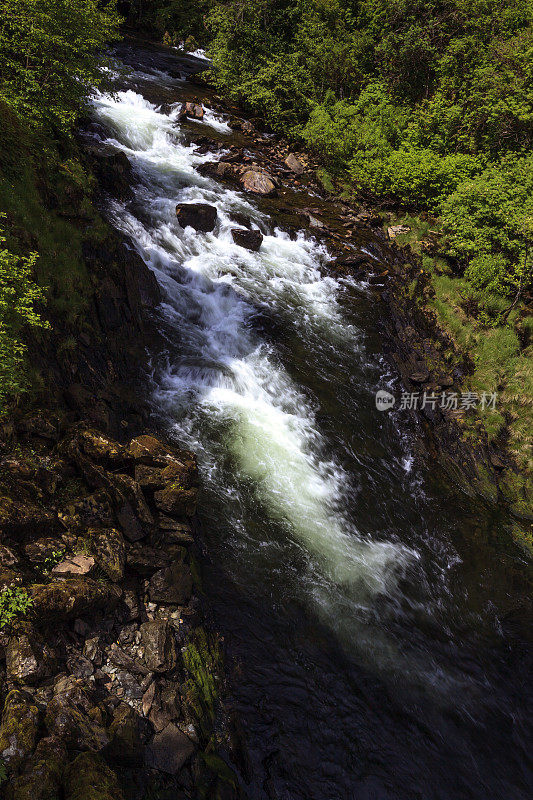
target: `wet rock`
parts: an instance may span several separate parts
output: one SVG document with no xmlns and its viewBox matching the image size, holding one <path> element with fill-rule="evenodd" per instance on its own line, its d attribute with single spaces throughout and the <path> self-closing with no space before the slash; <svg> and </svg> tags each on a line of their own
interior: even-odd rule
<svg viewBox="0 0 533 800">
<path fill-rule="evenodd" d="M 82 614 L 88 614 L 99 609 L 104 609 L 108 611 L 114 607 L 121 597 L 121 590 L 116 586 L 87 578 L 70 578 L 61 580 L 55 580 L 47 584 L 35 584 L 29 589 L 34 602 L 33 607 L 38 620 L 61 619 L 75 618 Z"/>
<path fill-rule="evenodd" d="M 22 584 L 22 579 L 19 573 L 9 568 L 4 567 L 0 567 L 0 592 L 4 591 L 8 588 L 18 585 Z"/>
<path fill-rule="evenodd" d="M 245 191 L 266 196 L 272 196 L 276 194 L 276 188 L 271 176 L 265 173 L 254 170 L 246 170 L 241 177 L 241 182 Z"/>
<path fill-rule="evenodd" d="M 143 695 L 142 700 L 142 711 L 144 716 L 148 717 L 154 701 L 155 697 L 156 689 L 156 684 L 153 680 Z"/>
<path fill-rule="evenodd" d="M 34 749 L 39 723 L 39 712 L 30 695 L 18 690 L 11 690 L 7 696 L 4 706 L 0 728 L 0 758 L 10 771 L 16 771 L 26 758 L 30 756 Z"/>
<path fill-rule="evenodd" d="M 257 230 L 252 230 L 232 229 L 231 233 L 234 241 L 238 245 L 253 252 L 257 252 L 260 248 L 264 238 L 262 233 Z"/>
<path fill-rule="evenodd" d="M 118 582 L 122 580 L 124 573 L 126 554 L 124 538 L 120 532 L 114 528 L 106 529 L 90 529 L 87 534 L 90 539 L 92 553 L 98 566 L 104 571 L 111 581 Z"/>
<path fill-rule="evenodd" d="M 140 628 L 142 642 L 144 649 L 144 660 L 148 669 L 153 672 L 167 672 L 174 668 L 177 662 L 177 656 L 175 640 L 170 627 L 165 620 L 154 620 L 142 624 Z"/>
<path fill-rule="evenodd" d="M 128 704 L 122 703 L 114 710 L 113 720 L 108 729 L 108 734 L 110 741 L 105 751 L 107 759 L 113 764 L 117 763 L 126 766 L 137 766 L 139 762 L 139 755 L 142 751 L 142 747 L 137 714 Z"/>
<path fill-rule="evenodd" d="M 203 119 L 205 113 L 203 107 L 200 103 L 191 102 L 187 102 L 182 105 L 180 112 L 180 117 L 182 118 L 187 117 L 192 119 L 201 120 Z"/>
<path fill-rule="evenodd" d="M 185 564 L 181 563 L 175 563 L 170 566 L 155 573 L 150 581 L 148 590 L 151 601 L 157 603 L 182 605 L 188 602 L 191 596 L 193 584 L 190 568 Z"/>
<path fill-rule="evenodd" d="M 54 800 L 60 796 L 62 775 L 68 760 L 67 751 L 63 743 L 55 737 L 46 737 L 40 740 L 34 753 L 26 765 L 23 773 L 13 783 L 11 789 L 11 800 Z"/>
<path fill-rule="evenodd" d="M 45 717 L 45 724 L 50 734 L 58 737 L 69 748 L 80 750 L 88 750 L 99 751 L 108 745 L 109 739 L 94 706 L 78 680 L 72 676 L 58 680 L 54 696 L 47 706 Z"/>
<path fill-rule="evenodd" d="M 125 800 L 115 773 L 98 754 L 86 752 L 78 755 L 65 771 L 64 782 L 65 800 Z"/>
<path fill-rule="evenodd" d="M 291 153 L 290 153 L 284 162 L 289 169 L 293 172 L 298 175 L 302 175 L 305 171 L 305 167 L 298 157 Z"/>
<path fill-rule="evenodd" d="M 187 204 L 183 203 L 176 206 L 176 213 L 179 224 L 183 228 L 192 227 L 198 232 L 210 232 L 214 230 L 218 217 L 218 213 L 216 208 L 207 204 L 201 203 L 191 203 Z"/>
<path fill-rule="evenodd" d="M 35 684 L 48 673 L 52 655 L 49 647 L 43 643 L 34 631 L 19 634 L 10 638 L 6 648 L 6 672 L 8 680 L 21 684 Z"/>
<path fill-rule="evenodd" d="M 54 577 L 74 577 L 87 575 L 93 571 L 95 564 L 95 559 L 91 556 L 79 554 L 68 558 L 53 567 L 51 572 Z"/>
<path fill-rule="evenodd" d="M 190 523 L 175 520 L 160 514 L 158 522 L 159 524 L 159 534 L 162 538 L 164 543 L 171 544 L 187 545 L 194 542 L 194 538 L 192 534 L 192 529 Z"/>
<path fill-rule="evenodd" d="M 139 485 L 143 488 L 160 489 L 164 487 L 166 482 L 162 474 L 162 469 L 159 467 L 149 466 L 145 464 L 137 464 L 135 468 L 135 479 Z"/>
<path fill-rule="evenodd" d="M 246 121 L 243 121 L 241 125 L 241 129 L 245 134 L 252 135 L 255 131 L 254 125 L 249 121 L 245 120 Z"/>
<path fill-rule="evenodd" d="M 148 546 L 136 544 L 128 548 L 127 557 L 127 564 L 129 568 L 140 574 L 149 576 L 169 565 L 170 561 L 170 557 L 164 552 Z"/>
<path fill-rule="evenodd" d="M 110 152 L 107 148 L 94 146 L 85 149 L 97 178 L 99 184 L 104 191 L 119 199 L 127 200 L 133 196 L 132 185 L 134 181 L 134 175 L 132 167 L 126 155 L 121 151 Z"/>
<path fill-rule="evenodd" d="M 170 723 L 159 733 L 154 736 L 148 748 L 146 757 L 147 765 L 171 775 L 177 775 L 195 751 L 195 747 L 192 741 L 174 724 Z"/>
</svg>

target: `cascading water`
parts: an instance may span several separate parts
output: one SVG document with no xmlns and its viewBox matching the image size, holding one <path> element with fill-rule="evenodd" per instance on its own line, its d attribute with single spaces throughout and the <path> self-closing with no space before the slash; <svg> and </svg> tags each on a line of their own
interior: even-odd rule
<svg viewBox="0 0 533 800">
<path fill-rule="evenodd" d="M 226 624 L 245 673 L 234 699 L 251 731 L 250 746 L 256 774 L 249 789 L 254 796 L 288 798 L 441 798 L 502 796 L 507 800 L 526 797 L 515 764 L 509 781 L 494 773 L 491 753 L 479 756 L 480 787 L 471 786 L 469 768 L 462 765 L 446 787 L 449 760 L 472 759 L 470 718 L 486 719 L 491 668 L 469 669 L 470 656 L 455 638 L 456 627 L 485 614 L 469 606 L 448 576 L 463 562 L 451 540 L 458 520 L 441 516 L 438 497 L 428 498 L 408 447 L 407 426 L 373 408 L 373 394 L 388 378 L 363 324 L 375 314 L 367 294 L 354 310 L 345 300 L 358 287 L 322 275 L 329 256 L 324 248 L 302 234 L 295 240 L 276 228 L 244 196 L 199 175 L 197 166 L 214 157 L 197 155 L 176 123 L 177 112 L 166 114 L 139 92 L 156 81 L 175 88 L 180 81 L 142 64 L 128 79 L 136 88 L 94 98 L 95 114 L 110 132 L 109 143 L 125 151 L 139 179 L 132 204 L 110 203 L 109 218 L 129 237 L 157 277 L 164 293 L 159 320 L 168 351 L 155 367 L 153 405 L 180 442 L 199 453 L 206 489 L 204 516 L 212 555 L 221 562 L 211 569 L 219 615 L 233 618 Z M 217 206 L 219 223 L 211 235 L 178 226 L 175 203 L 197 201 Z M 232 241 L 236 212 L 267 233 L 259 253 L 248 252 Z M 202 124 L 222 135 L 231 133 L 225 122 L 209 111 Z M 426 759 L 426 776 L 405 765 L 410 758 Z M 269 320 L 283 327 L 283 337 L 265 335 Z M 391 705 L 390 718 L 378 708 Z M 303 724 L 309 713 L 314 726 Z"/>
</svg>

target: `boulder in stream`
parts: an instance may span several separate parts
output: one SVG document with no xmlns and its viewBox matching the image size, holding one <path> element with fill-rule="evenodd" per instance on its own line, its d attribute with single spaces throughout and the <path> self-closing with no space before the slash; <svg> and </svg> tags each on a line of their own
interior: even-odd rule
<svg viewBox="0 0 533 800">
<path fill-rule="evenodd" d="M 272 196 L 276 194 L 276 188 L 271 176 L 266 173 L 255 170 L 247 170 L 241 177 L 241 182 L 244 189 L 249 192 L 266 196 Z"/>
<path fill-rule="evenodd" d="M 262 233 L 257 230 L 253 230 L 233 229 L 231 231 L 234 242 L 238 245 L 250 251 L 257 252 L 260 248 L 264 238 Z"/>
<path fill-rule="evenodd" d="M 217 220 L 218 215 L 216 207 L 201 203 L 191 203 L 187 204 L 183 203 L 176 206 L 176 214 L 180 225 L 184 228 L 191 226 L 198 232 L 210 232 L 214 230 Z"/>
</svg>

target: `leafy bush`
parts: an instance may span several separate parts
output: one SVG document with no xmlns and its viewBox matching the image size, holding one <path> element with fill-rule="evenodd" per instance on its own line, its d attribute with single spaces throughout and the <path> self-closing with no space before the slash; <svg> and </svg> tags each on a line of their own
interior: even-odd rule
<svg viewBox="0 0 533 800">
<path fill-rule="evenodd" d="M 98 55 L 108 41 L 117 35 L 119 19 L 116 13 L 114 0 L 104 3 L 93 0 L 0 0 L 0 98 L 13 108 L 27 124 L 40 128 L 45 127 L 57 131 L 69 131 L 90 87 L 99 84 L 104 78 L 99 68 L 101 59 Z"/>
<path fill-rule="evenodd" d="M 17 256 L 2 246 L 6 241 L 0 228 L 0 407 L 7 397 L 18 394 L 26 388 L 25 367 L 25 357 L 26 347 L 20 337 L 25 328 L 48 327 L 48 323 L 43 321 L 35 309 L 35 304 L 44 298 L 44 290 L 33 281 L 33 273 L 37 256 L 34 252 L 27 256 Z"/>
<path fill-rule="evenodd" d="M 0 629 L 11 625 L 26 614 L 33 604 L 33 599 L 29 596 L 24 588 L 18 587 L 4 589 L 0 594 Z"/>
</svg>

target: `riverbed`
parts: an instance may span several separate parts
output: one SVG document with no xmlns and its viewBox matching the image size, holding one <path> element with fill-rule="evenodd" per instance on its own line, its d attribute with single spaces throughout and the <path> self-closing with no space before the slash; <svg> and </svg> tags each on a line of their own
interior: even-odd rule
<svg viewBox="0 0 533 800">
<path fill-rule="evenodd" d="M 95 98 L 95 118 L 107 128 L 109 143 L 126 153 L 137 178 L 132 202 L 109 202 L 107 216 L 130 240 L 157 277 L 164 297 L 155 319 L 165 347 L 149 355 L 154 423 L 199 456 L 203 485 L 201 520 L 205 550 L 203 585 L 218 630 L 224 636 L 229 678 L 228 706 L 238 715 L 249 755 L 248 768 L 239 767 L 243 788 L 249 797 L 285 800 L 459 800 L 526 800 L 532 787 L 528 753 L 531 700 L 527 610 L 522 600 L 528 584 L 525 559 L 502 534 L 501 514 L 449 486 L 421 450 L 415 418 L 399 410 L 384 412 L 375 408 L 377 390 L 401 391 L 384 355 L 380 324 L 383 308 L 366 282 L 328 272 L 331 255 L 324 244 L 302 230 L 295 238 L 249 196 L 202 176 L 197 168 L 217 155 L 197 153 L 194 140 L 202 130 L 229 147 L 235 136 L 223 114 L 208 110 L 202 122 L 179 125 L 177 103 L 198 91 L 186 79 L 199 65 L 154 49 L 126 44 L 117 49 L 116 91 Z M 174 212 L 177 202 L 203 202 L 217 207 L 218 223 L 212 234 L 180 228 Z M 257 254 L 236 245 L 230 233 L 239 214 L 266 235 Z M 379 242 L 368 242 L 370 257 L 382 258 Z"/>
</svg>

